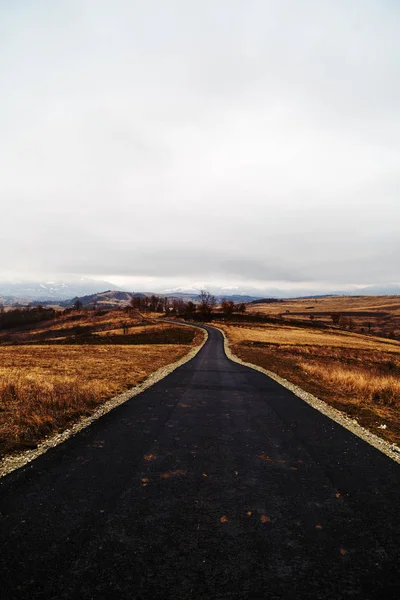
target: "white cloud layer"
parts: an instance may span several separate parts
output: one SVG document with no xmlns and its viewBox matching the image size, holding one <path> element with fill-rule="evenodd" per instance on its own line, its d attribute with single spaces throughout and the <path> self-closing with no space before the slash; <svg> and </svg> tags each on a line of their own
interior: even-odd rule
<svg viewBox="0 0 400 600">
<path fill-rule="evenodd" d="M 318 0 L 184 0 L 133 2 L 129 0 L 43 0 L 37 3 L 24 1 L 0 5 L 0 154 L 3 227 L 0 234 L 0 272 L 68 274 L 144 278 L 158 285 L 180 286 L 195 281 L 214 281 L 223 286 L 279 281 L 291 283 L 365 284 L 399 280 L 400 154 L 399 5 L 389 0 L 322 1 Z"/>
</svg>

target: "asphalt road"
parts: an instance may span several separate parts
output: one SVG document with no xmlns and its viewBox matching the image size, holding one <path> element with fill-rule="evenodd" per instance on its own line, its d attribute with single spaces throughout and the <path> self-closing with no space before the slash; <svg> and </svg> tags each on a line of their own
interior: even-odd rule
<svg viewBox="0 0 400 600">
<path fill-rule="evenodd" d="M 210 338 L 197 357 L 145 392 L 112 411 L 85 430 L 23 468 L 0 479 L 0 592 L 2 599 L 23 598 L 166 600 L 195 599 L 289 599 L 400 598 L 399 548 L 400 544 L 400 466 L 317 411 L 264 375 L 226 359 L 220 332 L 208 327 Z"/>
</svg>

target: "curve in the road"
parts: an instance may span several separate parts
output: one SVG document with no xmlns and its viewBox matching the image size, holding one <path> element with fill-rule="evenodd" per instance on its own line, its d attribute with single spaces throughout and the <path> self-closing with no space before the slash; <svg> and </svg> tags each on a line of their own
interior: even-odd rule
<svg viewBox="0 0 400 600">
<path fill-rule="evenodd" d="M 151 388 L 121 406 L 37 460 L 0 480 L 0 579 L 4 598 L 92 598 L 167 599 L 278 598 L 396 598 L 400 590 L 399 559 L 400 521 L 397 508 L 400 490 L 400 466 L 266 376 L 226 358 L 220 332 L 208 326 L 209 339 L 197 356 Z"/>
</svg>

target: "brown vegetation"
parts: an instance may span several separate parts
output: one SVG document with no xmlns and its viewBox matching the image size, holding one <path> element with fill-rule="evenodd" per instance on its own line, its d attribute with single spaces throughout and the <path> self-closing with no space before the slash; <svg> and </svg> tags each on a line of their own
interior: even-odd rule
<svg viewBox="0 0 400 600">
<path fill-rule="evenodd" d="M 249 303 L 248 308 L 248 314 L 278 317 L 283 318 L 288 321 L 299 320 L 323 324 L 370 334 L 396 339 L 400 339 L 400 296 L 330 296 L 321 298 L 305 298 L 256 303 Z"/>
<path fill-rule="evenodd" d="M 334 329 L 319 329 L 263 323 L 252 325 L 233 324 L 219 325 L 225 332 L 231 344 L 232 351 L 243 360 L 263 367 L 278 374 L 325 401 L 336 408 L 345 412 L 375 433 L 394 443 L 400 443 L 400 342 Z"/>
<path fill-rule="evenodd" d="M 83 416 L 91 414 L 105 400 L 141 382 L 158 369 L 181 358 L 195 345 L 200 343 L 203 334 L 198 330 L 164 323 L 146 323 L 139 317 L 130 314 L 129 327 L 135 333 L 124 335 L 123 324 L 128 316 L 122 311 L 105 312 L 100 314 L 79 312 L 44 323 L 33 324 L 30 329 L 3 332 L 0 336 L 0 383 L 0 455 L 17 450 L 36 446 L 39 441 L 48 435 L 61 431 Z M 91 330 L 83 335 L 76 330 L 77 324 L 82 328 L 87 327 Z M 62 337 L 53 337 L 60 331 Z"/>
<path fill-rule="evenodd" d="M 146 332 L 166 331 L 169 326 L 162 323 L 153 318 L 153 313 L 150 313 L 145 317 L 135 310 L 125 310 L 70 311 L 59 313 L 56 318 L 43 322 L 33 323 L 26 327 L 18 327 L 14 329 L 0 330 L 0 344 L 17 344 L 46 343 L 59 340 L 74 343 L 85 338 L 85 342 L 89 336 L 103 335 L 108 336 L 134 334 Z"/>
</svg>

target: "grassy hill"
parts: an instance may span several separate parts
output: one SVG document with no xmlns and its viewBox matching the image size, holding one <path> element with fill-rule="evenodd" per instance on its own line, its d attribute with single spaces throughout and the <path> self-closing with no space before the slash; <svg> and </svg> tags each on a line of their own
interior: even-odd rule
<svg viewBox="0 0 400 600">
<path fill-rule="evenodd" d="M 283 300 L 276 302 L 267 301 L 248 304 L 247 314 L 271 316 L 283 318 L 289 322 L 295 320 L 325 324 L 331 326 L 338 319 L 337 326 L 361 333 L 372 333 L 379 336 L 390 336 L 395 339 L 400 338 L 400 295 L 392 296 L 332 296 Z"/>
</svg>

